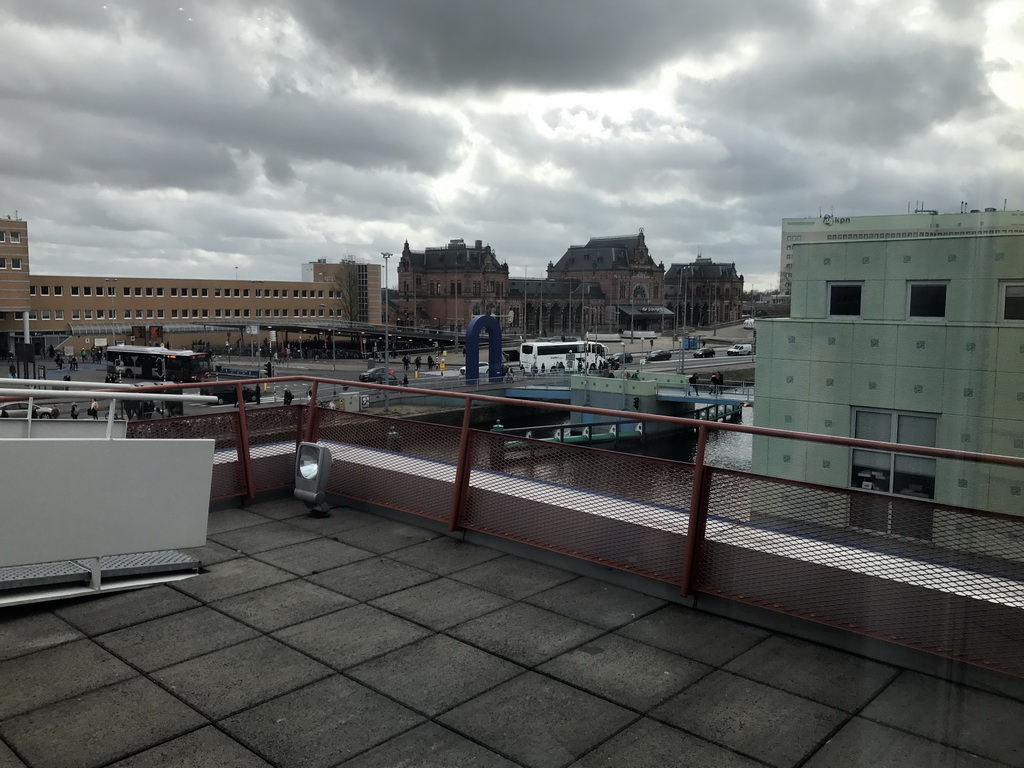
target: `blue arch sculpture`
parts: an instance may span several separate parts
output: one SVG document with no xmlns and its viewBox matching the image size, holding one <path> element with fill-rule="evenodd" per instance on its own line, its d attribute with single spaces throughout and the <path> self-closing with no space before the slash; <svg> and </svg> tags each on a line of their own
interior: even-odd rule
<svg viewBox="0 0 1024 768">
<path fill-rule="evenodd" d="M 465 357 L 466 361 L 465 376 L 467 383 L 477 381 L 479 377 L 479 338 L 482 330 L 487 329 L 488 333 L 488 378 L 492 381 L 500 380 L 502 376 L 502 339 L 500 326 L 496 318 L 490 315 L 477 315 L 472 317 L 467 327 L 466 334 Z"/>
</svg>

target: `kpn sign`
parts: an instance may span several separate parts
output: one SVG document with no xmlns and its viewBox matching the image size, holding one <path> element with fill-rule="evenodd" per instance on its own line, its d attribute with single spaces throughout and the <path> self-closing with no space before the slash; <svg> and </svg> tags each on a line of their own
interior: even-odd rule
<svg viewBox="0 0 1024 768">
<path fill-rule="evenodd" d="M 834 224 L 848 224 L 852 220 L 848 217 L 837 217 L 831 214 L 827 214 L 822 217 L 823 225 L 830 226 Z"/>
</svg>

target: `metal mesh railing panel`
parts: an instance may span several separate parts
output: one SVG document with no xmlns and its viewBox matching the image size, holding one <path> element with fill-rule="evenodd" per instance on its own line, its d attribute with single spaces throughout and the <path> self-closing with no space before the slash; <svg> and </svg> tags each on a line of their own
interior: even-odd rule
<svg viewBox="0 0 1024 768">
<path fill-rule="evenodd" d="M 211 483 L 211 500 L 245 495 L 245 481 L 238 458 L 238 431 L 237 412 L 229 412 L 151 420 L 130 421 L 127 425 L 127 438 L 132 439 L 213 439 L 215 443 L 214 464 Z"/>
<path fill-rule="evenodd" d="M 306 408 L 294 406 L 269 409 L 249 409 L 245 411 L 254 489 L 254 493 L 293 486 L 296 441 L 301 434 L 300 430 L 304 419 Z"/>
<path fill-rule="evenodd" d="M 321 408 L 318 433 L 321 441 L 342 443 L 352 447 L 338 451 L 328 488 L 330 492 L 440 520 L 447 520 L 450 514 L 455 468 L 458 458 L 461 429 L 453 427 Z"/>
<path fill-rule="evenodd" d="M 1024 670 L 1024 569 L 1024 521 L 936 505 L 932 502 L 844 489 L 805 485 L 766 477 L 715 469 L 710 471 L 708 518 L 696 561 L 695 588 L 917 648 L 1022 675 Z"/>
<path fill-rule="evenodd" d="M 492 432 L 473 432 L 472 474 L 465 512 L 458 522 L 464 527 L 505 537 L 676 584 L 681 580 L 692 478 L 692 465 L 640 456 L 600 451 L 553 442 L 520 438 Z"/>
</svg>

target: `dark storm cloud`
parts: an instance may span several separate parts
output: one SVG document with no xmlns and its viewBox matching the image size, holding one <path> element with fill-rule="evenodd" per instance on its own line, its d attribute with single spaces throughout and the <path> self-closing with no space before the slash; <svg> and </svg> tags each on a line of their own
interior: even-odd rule
<svg viewBox="0 0 1024 768">
<path fill-rule="evenodd" d="M 405 0 L 292 0 L 292 11 L 325 46 L 338 52 L 359 67 L 382 72 L 403 85 L 437 92 L 467 88 L 485 91 L 513 87 L 544 90 L 609 88 L 626 85 L 665 61 L 683 53 L 703 54 L 727 44 L 735 35 L 753 29 L 767 31 L 786 26 L 802 26 L 808 17 L 798 0 L 736 0 L 714 3 L 669 0 L 558 0 L 418 0 L 412 3 Z"/>
<path fill-rule="evenodd" d="M 688 81 L 680 87 L 680 101 L 692 110 L 740 118 L 765 131 L 782 133 L 797 143 L 803 139 L 845 146 L 892 148 L 929 132 L 934 126 L 962 115 L 978 115 L 999 108 L 987 82 L 980 48 L 954 42 L 937 43 L 922 34 L 879 28 L 863 27 L 855 30 L 840 29 L 803 45 L 784 45 L 786 38 L 776 39 L 776 47 L 765 50 L 752 66 L 715 81 L 697 84 Z"/>
</svg>

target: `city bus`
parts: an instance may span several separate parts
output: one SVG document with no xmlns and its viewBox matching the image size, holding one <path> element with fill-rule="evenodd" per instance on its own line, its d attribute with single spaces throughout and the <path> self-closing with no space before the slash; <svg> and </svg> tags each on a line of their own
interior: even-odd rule
<svg viewBox="0 0 1024 768">
<path fill-rule="evenodd" d="M 560 362 L 567 370 L 578 371 L 581 365 L 588 370 L 592 364 L 599 368 L 606 362 L 607 350 L 603 344 L 585 341 L 532 341 L 521 344 L 519 352 L 519 362 L 524 371 L 550 371 L 558 368 Z"/>
<path fill-rule="evenodd" d="M 207 380 L 211 372 L 210 355 L 205 352 L 194 352 L 190 350 L 174 350 L 163 347 L 117 345 L 106 348 L 107 374 L 129 378 L 179 382 L 194 382 Z"/>
</svg>

